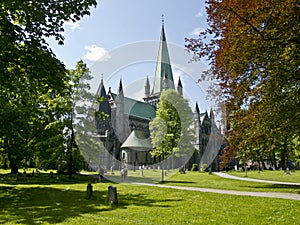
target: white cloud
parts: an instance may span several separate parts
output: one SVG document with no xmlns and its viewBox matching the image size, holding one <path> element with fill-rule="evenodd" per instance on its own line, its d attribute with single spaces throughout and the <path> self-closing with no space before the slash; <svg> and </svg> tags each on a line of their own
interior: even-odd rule
<svg viewBox="0 0 300 225">
<path fill-rule="evenodd" d="M 196 17 L 203 17 L 205 15 L 201 12 L 203 11 L 199 11 L 196 15 Z"/>
<path fill-rule="evenodd" d="M 85 45 L 85 50 L 87 51 L 83 58 L 88 60 L 91 61 L 107 61 L 110 57 L 109 53 L 108 52 L 105 48 L 97 46 L 98 45 L 92 44 L 94 45 L 86 46 Z"/>
<path fill-rule="evenodd" d="M 76 29 L 79 29 L 80 27 L 80 21 L 73 22 L 71 21 L 65 21 L 64 24 L 65 27 L 69 27 L 72 31 Z"/>
<path fill-rule="evenodd" d="M 200 27 L 195 27 L 197 28 L 194 28 L 192 32 L 191 31 L 190 35 L 197 36 L 201 33 L 199 32 L 203 32 L 204 30 L 204 29 Z"/>
</svg>

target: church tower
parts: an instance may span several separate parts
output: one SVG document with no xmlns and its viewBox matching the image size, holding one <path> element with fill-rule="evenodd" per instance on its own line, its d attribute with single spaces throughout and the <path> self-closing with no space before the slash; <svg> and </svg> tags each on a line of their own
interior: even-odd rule
<svg viewBox="0 0 300 225">
<path fill-rule="evenodd" d="M 96 121 L 97 133 L 101 135 L 105 135 L 110 129 L 109 125 L 111 117 L 111 109 L 104 85 L 103 80 L 103 76 L 101 79 L 101 84 L 100 82 L 99 88 L 96 95 L 104 99 L 99 103 L 99 107 L 96 109 Z M 109 117 L 105 119 L 103 119 L 99 116 L 101 115 L 97 115 L 99 112 L 99 114 L 103 113 L 107 115 Z"/>
<path fill-rule="evenodd" d="M 153 86 L 153 88 L 150 95 L 148 97 L 146 94 L 146 87 L 145 90 L 145 96 L 144 101 L 153 105 L 156 107 L 159 101 L 160 96 L 162 91 L 166 90 L 167 89 L 175 89 L 172 70 L 167 44 L 166 37 L 164 29 L 164 19 L 162 19 L 162 26 L 160 38 L 158 55 L 156 64 L 156 68 Z M 147 86 L 147 82 L 146 80 L 146 85 L 144 86 Z"/>
</svg>

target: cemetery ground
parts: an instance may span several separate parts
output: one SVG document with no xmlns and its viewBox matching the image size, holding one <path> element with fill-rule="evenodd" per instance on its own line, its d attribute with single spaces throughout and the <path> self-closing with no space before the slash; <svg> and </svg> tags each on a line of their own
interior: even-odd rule
<svg viewBox="0 0 300 225">
<path fill-rule="evenodd" d="M 9 171 L 0 170 L 0 224 L 299 224 L 300 218 L 300 201 L 294 200 L 271 198 L 229 195 L 163 188 L 148 186 L 143 186 L 128 182 L 113 183 L 109 181 L 99 182 L 93 182 L 92 177 L 78 174 L 71 178 L 66 175 L 59 175 L 54 172 L 51 177 L 49 171 L 32 175 L 22 176 L 17 181 L 15 175 L 8 174 Z M 227 179 L 206 173 L 194 172 L 188 172 L 184 174 L 177 173 L 171 176 L 171 171 L 167 176 L 164 184 L 170 186 L 177 186 L 210 188 L 228 190 L 260 192 L 279 192 L 300 194 L 300 186 L 268 184 Z M 299 182 L 300 171 L 293 172 L 290 176 L 286 176 L 283 171 L 265 171 L 261 172 L 253 171 L 255 175 L 263 174 L 261 179 L 271 179 L 275 176 L 277 181 Z M 117 188 L 118 205 L 109 205 L 107 193 L 108 186 L 113 186 Z M 160 177 L 161 171 L 144 171 L 144 176 L 137 181 L 151 181 L 151 176 Z M 94 193 L 90 199 L 86 199 L 87 183 L 92 183 Z M 138 172 L 129 171 L 128 180 L 135 181 Z M 238 175 L 243 176 L 243 172 Z M 30 170 L 27 174 L 31 174 Z"/>
</svg>

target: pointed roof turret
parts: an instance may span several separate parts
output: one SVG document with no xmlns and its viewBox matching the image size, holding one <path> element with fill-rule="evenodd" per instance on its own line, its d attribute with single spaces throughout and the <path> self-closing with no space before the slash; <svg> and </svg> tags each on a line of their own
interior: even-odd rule
<svg viewBox="0 0 300 225">
<path fill-rule="evenodd" d="M 109 115 L 110 115 L 111 109 L 111 108 L 109 104 L 108 98 L 105 88 L 103 80 L 103 75 L 102 75 L 100 84 L 98 89 L 97 94 L 99 97 L 103 97 L 105 99 L 99 103 L 98 110 L 99 111 L 103 112 Z"/>
<path fill-rule="evenodd" d="M 160 93 L 163 91 L 164 85 L 164 81 L 166 75 L 168 82 L 168 87 L 171 89 L 175 89 L 175 88 L 172 71 L 169 54 L 167 45 L 165 32 L 164 29 L 164 19 L 162 22 L 162 28 L 161 32 L 159 48 L 157 60 L 156 69 L 152 94 Z"/>
<path fill-rule="evenodd" d="M 150 85 L 148 77 L 148 75 L 146 80 L 145 87 L 145 98 L 148 98 L 150 94 Z"/>
<path fill-rule="evenodd" d="M 210 118 L 213 123 L 214 121 L 214 113 L 211 107 L 210 112 Z"/>
<path fill-rule="evenodd" d="M 105 97 L 106 95 L 106 91 L 104 85 L 103 78 L 103 74 L 101 74 L 101 79 L 99 87 L 97 91 L 97 95 L 103 97 L 101 96 Z"/>
<path fill-rule="evenodd" d="M 117 94 L 118 101 L 116 102 L 123 102 L 124 98 L 124 94 L 123 90 L 122 79 L 120 79 L 120 81 L 118 91 L 118 96 Z"/>
<path fill-rule="evenodd" d="M 122 79 L 120 79 L 118 92 L 122 92 L 123 90 Z"/>
<path fill-rule="evenodd" d="M 179 79 L 177 87 L 177 91 L 181 96 L 183 93 L 183 88 L 182 83 L 180 77 L 179 78 Z"/>
<path fill-rule="evenodd" d="M 200 112 L 199 107 L 197 101 L 196 103 L 194 113 L 200 115 Z"/>
</svg>

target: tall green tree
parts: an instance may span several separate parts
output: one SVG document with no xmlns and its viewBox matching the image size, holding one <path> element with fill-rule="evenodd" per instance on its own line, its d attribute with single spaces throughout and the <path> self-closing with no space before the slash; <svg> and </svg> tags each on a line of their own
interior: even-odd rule
<svg viewBox="0 0 300 225">
<path fill-rule="evenodd" d="M 76 143 L 75 138 L 75 124 L 78 130 L 81 127 L 86 130 L 88 130 L 85 123 L 87 121 L 86 117 L 88 116 L 94 99 L 94 95 L 90 91 L 90 84 L 88 83 L 92 78 L 90 71 L 86 64 L 81 60 L 77 62 L 75 69 L 69 71 L 70 73 L 70 81 L 68 89 L 69 98 L 67 100 L 67 104 L 66 104 L 68 112 L 65 122 L 66 122 L 65 132 L 67 140 L 66 146 L 67 146 L 66 152 L 67 160 L 66 158 L 68 172 L 71 176 L 76 170 L 76 161 L 81 161 L 83 160 L 82 156 L 78 158 L 74 158 L 74 156 L 81 156 L 80 151 Z"/>
<path fill-rule="evenodd" d="M 207 14 L 208 28 L 199 34 L 197 39 L 186 39 L 186 46 L 194 55 L 195 60 L 205 57 L 210 60 L 211 70 L 201 78 L 217 79 L 221 92 L 215 93 L 215 96 L 226 102 L 227 121 L 231 126 L 227 135 L 228 145 L 224 152 L 225 158 L 229 159 L 234 156 L 263 158 L 278 154 L 283 168 L 287 166 L 287 162 L 293 152 L 290 147 L 292 140 L 300 136 L 300 78 L 299 74 L 300 56 L 299 48 L 300 38 L 299 2 L 295 0 L 260 0 L 254 1 L 232 0 L 207 0 Z"/>
<path fill-rule="evenodd" d="M 160 101 L 159 101 L 155 119 L 150 122 L 150 132 L 153 148 L 154 149 L 150 152 L 153 157 L 159 157 L 163 160 L 171 156 L 174 157 L 178 157 L 191 156 L 194 150 L 193 146 L 194 142 L 194 131 L 192 126 L 193 122 L 192 112 L 188 104 L 188 101 L 181 96 L 176 90 L 169 89 L 161 93 Z"/>
<path fill-rule="evenodd" d="M 53 37 L 57 40 L 59 44 L 63 44 L 63 25 L 65 21 L 77 21 L 85 15 L 90 15 L 90 6 L 96 6 L 96 0 L 69 0 L 27 1 L 17 0 L 15 1 L 5 0 L 1 2 L 0 19 L 0 75 L 0 117 L 1 121 L 0 138 L 0 151 L 4 158 L 8 161 L 13 173 L 17 172 L 19 167 L 24 165 L 34 156 L 32 146 L 41 136 L 47 132 L 47 127 L 64 116 L 65 112 L 61 104 L 61 99 L 67 96 L 67 91 L 68 78 L 65 67 L 55 56 L 45 41 L 45 37 Z"/>
</svg>

